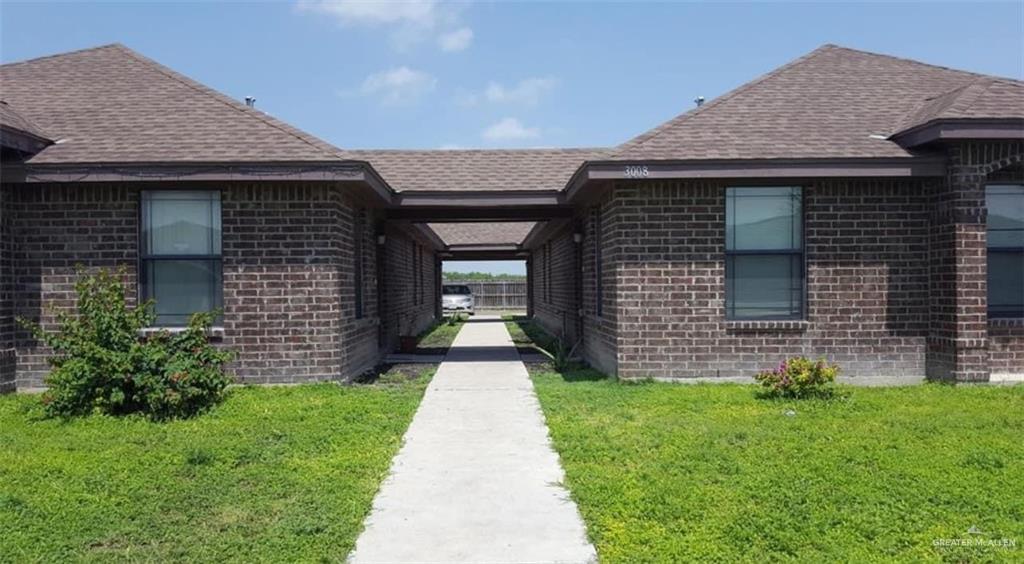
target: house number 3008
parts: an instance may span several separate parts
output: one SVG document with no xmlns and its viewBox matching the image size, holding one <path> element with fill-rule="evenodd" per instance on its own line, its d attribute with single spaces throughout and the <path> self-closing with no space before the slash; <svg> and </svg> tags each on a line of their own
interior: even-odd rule
<svg viewBox="0 0 1024 564">
<path fill-rule="evenodd" d="M 644 178 L 648 177 L 649 173 L 648 166 L 626 166 L 624 171 L 626 178 Z"/>
</svg>

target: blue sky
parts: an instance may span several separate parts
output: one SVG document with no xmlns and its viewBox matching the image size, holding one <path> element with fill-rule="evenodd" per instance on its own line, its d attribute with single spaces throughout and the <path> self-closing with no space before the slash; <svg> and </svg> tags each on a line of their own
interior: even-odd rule
<svg viewBox="0 0 1024 564">
<path fill-rule="evenodd" d="M 691 107 L 697 95 L 711 99 L 827 42 L 958 68 L 1024 79 L 1024 3 L 652 3 L 429 2 L 382 3 L 308 0 L 295 2 L 231 3 L 46 3 L 0 3 L 0 60 L 8 62 L 117 41 L 234 97 L 257 96 L 257 107 L 343 148 L 442 148 L 615 145 Z"/>
<path fill-rule="evenodd" d="M 599 146 L 619 143 L 687 109 L 697 95 L 713 98 L 826 42 L 892 54 L 948 66 L 1020 78 L 1024 75 L 1024 8 L 1022 3 L 810 4 L 784 3 L 430 3 L 309 2 L 227 3 L 0 3 L 0 60 L 7 62 L 118 41 L 236 98 L 254 94 L 259 108 L 340 146 L 351 148 L 408 148 L 550 146 Z"/>
</svg>

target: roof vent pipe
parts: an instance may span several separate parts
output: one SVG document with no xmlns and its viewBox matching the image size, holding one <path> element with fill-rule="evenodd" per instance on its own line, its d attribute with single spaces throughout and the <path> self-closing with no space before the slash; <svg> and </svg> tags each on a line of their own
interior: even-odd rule
<svg viewBox="0 0 1024 564">
<path fill-rule="evenodd" d="M 247 107 L 254 108 L 256 100 L 256 98 L 252 96 L 246 96 L 244 100 L 245 100 L 245 104 Z"/>
<path fill-rule="evenodd" d="M 703 105 L 706 99 L 702 96 L 698 96 L 694 101 L 697 107 L 699 107 Z"/>
</svg>

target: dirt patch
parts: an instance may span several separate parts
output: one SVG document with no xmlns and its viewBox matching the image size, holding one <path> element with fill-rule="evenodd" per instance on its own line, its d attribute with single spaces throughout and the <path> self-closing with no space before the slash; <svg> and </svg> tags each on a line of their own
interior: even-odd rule
<svg viewBox="0 0 1024 564">
<path fill-rule="evenodd" d="M 438 365 L 433 363 L 383 363 L 354 379 L 353 384 L 363 385 L 381 383 L 395 383 L 415 380 L 427 373 L 436 369 Z"/>
<path fill-rule="evenodd" d="M 549 373 L 555 371 L 550 361 L 524 361 L 524 364 L 529 374 Z"/>
</svg>

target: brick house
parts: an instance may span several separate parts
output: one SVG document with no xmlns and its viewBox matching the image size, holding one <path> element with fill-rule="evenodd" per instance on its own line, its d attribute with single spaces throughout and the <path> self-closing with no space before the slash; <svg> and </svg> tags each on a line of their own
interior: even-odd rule
<svg viewBox="0 0 1024 564">
<path fill-rule="evenodd" d="M 232 370 L 245 383 L 344 380 L 370 368 L 394 347 L 398 335 L 416 333 L 437 318 L 441 260 L 517 258 L 527 260 L 531 315 L 599 369 L 625 378 L 740 379 L 789 355 L 825 356 L 842 364 L 847 380 L 864 383 L 918 381 L 925 378 L 973 382 L 1024 379 L 1024 83 L 827 45 L 614 148 L 444 151 L 354 151 L 339 149 L 116 45 L 0 66 L 0 390 L 38 387 L 45 373 L 45 351 L 14 323 L 15 315 L 53 323 L 53 311 L 72 306 L 73 266 L 124 267 L 135 298 L 155 298 L 160 325 L 179 326 L 191 311 L 221 306 L 224 315 L 214 336 L 239 354 Z"/>
</svg>

